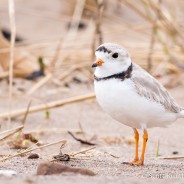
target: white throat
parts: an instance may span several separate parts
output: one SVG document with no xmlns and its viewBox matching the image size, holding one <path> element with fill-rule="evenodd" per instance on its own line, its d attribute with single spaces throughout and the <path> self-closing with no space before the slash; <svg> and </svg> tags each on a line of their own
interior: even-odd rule
<svg viewBox="0 0 184 184">
<path fill-rule="evenodd" d="M 116 74 L 123 72 L 127 70 L 131 64 L 131 60 L 129 60 L 131 59 L 127 60 L 126 65 L 122 65 L 122 63 L 116 63 L 118 64 L 110 63 L 106 63 L 108 64 L 104 63 L 103 65 L 96 68 L 94 73 L 96 77 L 102 78 L 100 77 L 105 77 Z"/>
</svg>

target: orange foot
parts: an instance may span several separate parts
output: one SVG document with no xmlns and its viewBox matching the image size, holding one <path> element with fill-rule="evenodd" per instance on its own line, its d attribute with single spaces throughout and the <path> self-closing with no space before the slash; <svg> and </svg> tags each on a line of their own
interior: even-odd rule
<svg viewBox="0 0 184 184">
<path fill-rule="evenodd" d="M 134 165 L 137 161 L 138 163 L 139 159 L 135 159 L 132 161 L 127 163 L 130 165 Z"/>
<path fill-rule="evenodd" d="M 144 160 L 140 160 L 142 159 L 136 161 L 130 162 L 129 163 L 130 165 L 139 166 L 143 166 L 144 164 Z"/>
</svg>

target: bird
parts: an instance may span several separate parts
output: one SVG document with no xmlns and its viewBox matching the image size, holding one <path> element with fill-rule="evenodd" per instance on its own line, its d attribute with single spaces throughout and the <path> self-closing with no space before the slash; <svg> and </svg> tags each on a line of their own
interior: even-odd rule
<svg viewBox="0 0 184 184">
<path fill-rule="evenodd" d="M 97 101 L 104 111 L 117 121 L 123 124 L 132 128 L 134 132 L 135 144 L 135 155 L 133 161 L 125 163 L 135 166 L 140 166 L 144 165 L 145 156 L 146 148 L 148 137 L 148 128 L 159 127 L 166 127 L 177 120 L 179 118 L 184 118 L 184 108 L 177 104 L 175 100 L 168 92 L 164 86 L 155 78 L 145 70 L 131 60 L 130 56 L 127 50 L 123 47 L 117 44 L 111 43 L 104 43 L 97 48 L 95 52 L 96 57 L 96 61 L 91 66 L 95 68 L 94 75 L 94 89 Z M 139 158 L 139 130 L 143 130 L 143 141 L 142 150 Z"/>
</svg>

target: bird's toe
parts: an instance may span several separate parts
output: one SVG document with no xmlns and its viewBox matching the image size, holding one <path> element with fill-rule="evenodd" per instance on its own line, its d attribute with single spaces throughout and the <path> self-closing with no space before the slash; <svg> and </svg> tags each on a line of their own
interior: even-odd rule
<svg viewBox="0 0 184 184">
<path fill-rule="evenodd" d="M 128 163 L 131 165 L 136 166 L 143 166 L 144 164 L 144 160 L 140 160 L 142 159 Z"/>
</svg>

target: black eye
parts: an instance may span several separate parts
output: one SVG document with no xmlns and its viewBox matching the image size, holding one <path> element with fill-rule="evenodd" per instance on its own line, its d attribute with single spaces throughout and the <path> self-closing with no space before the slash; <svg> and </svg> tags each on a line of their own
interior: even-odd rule
<svg viewBox="0 0 184 184">
<path fill-rule="evenodd" d="M 111 56 L 114 58 L 118 58 L 118 53 L 115 53 Z"/>
</svg>

